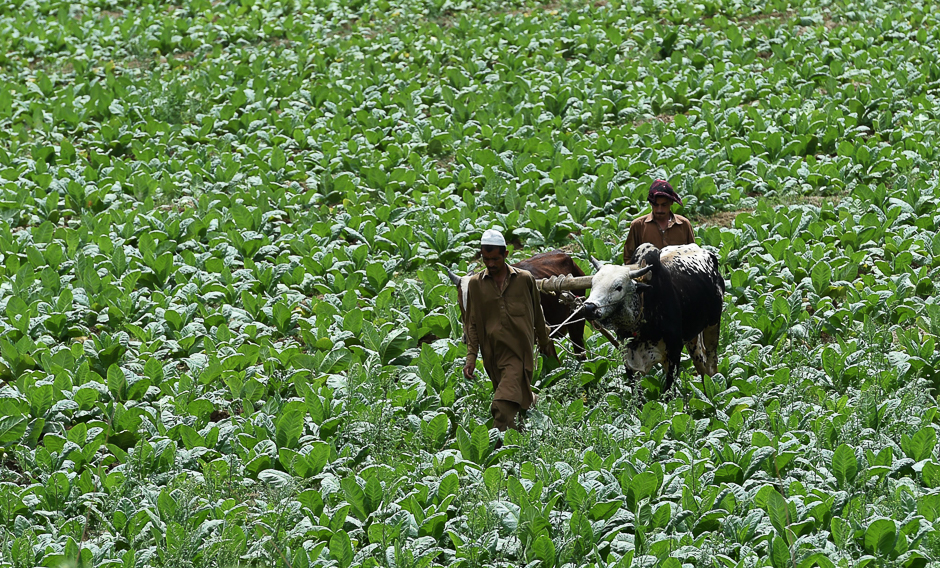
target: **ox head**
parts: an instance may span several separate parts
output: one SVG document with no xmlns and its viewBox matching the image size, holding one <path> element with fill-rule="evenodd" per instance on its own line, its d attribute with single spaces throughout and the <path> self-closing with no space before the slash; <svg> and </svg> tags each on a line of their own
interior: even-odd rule
<svg viewBox="0 0 940 568">
<path fill-rule="evenodd" d="M 650 286 L 634 280 L 649 272 L 653 266 L 638 268 L 634 265 L 623 266 L 607 264 L 602 266 L 593 277 L 591 292 L 582 309 L 586 319 L 595 320 L 603 325 L 612 324 L 624 325 L 630 328 L 639 318 L 639 299 L 637 292 Z"/>
</svg>

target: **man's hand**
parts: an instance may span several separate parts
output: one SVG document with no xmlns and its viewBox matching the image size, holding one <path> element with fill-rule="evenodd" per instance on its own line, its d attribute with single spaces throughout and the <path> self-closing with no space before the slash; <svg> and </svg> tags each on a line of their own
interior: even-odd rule
<svg viewBox="0 0 940 568">
<path fill-rule="evenodd" d="M 543 356 L 544 357 L 553 359 L 558 360 L 556 349 L 553 341 L 549 338 L 548 344 L 542 349 L 540 351 Z"/>
<path fill-rule="evenodd" d="M 476 361 L 475 357 L 467 356 L 465 364 L 463 371 L 464 377 L 469 380 L 474 379 Z"/>
<path fill-rule="evenodd" d="M 549 373 L 560 367 L 560 362 L 558 358 L 554 343 L 550 338 L 548 344 L 543 347 L 545 348 L 540 348 L 540 352 L 543 358 L 542 363 L 542 373 Z"/>
</svg>

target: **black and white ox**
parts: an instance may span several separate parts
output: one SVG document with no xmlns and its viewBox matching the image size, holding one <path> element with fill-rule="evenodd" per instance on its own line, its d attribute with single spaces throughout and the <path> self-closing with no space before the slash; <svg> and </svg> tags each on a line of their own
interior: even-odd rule
<svg viewBox="0 0 940 568">
<path fill-rule="evenodd" d="M 585 317 L 615 331 L 620 339 L 628 339 L 623 348 L 625 366 L 631 374 L 635 370 L 646 374 L 655 363 L 663 362 L 665 371 L 664 393 L 672 387 L 680 363 L 682 346 L 686 346 L 697 372 L 703 376 L 715 374 L 717 367 L 717 350 L 725 284 L 720 273 L 716 256 L 694 244 L 666 247 L 661 250 L 649 244 L 644 244 L 637 248 L 631 265 L 595 265 L 597 269 L 591 284 L 591 292 L 583 307 Z"/>
</svg>

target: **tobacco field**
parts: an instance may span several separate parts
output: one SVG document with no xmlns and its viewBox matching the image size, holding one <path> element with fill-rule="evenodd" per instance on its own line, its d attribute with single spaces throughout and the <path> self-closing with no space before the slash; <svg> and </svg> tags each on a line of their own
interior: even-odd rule
<svg viewBox="0 0 940 568">
<path fill-rule="evenodd" d="M 0 530 L 0 568 L 53 567 L 664 567 L 919 567 L 940 565 L 940 408 L 940 298 L 936 284 L 940 261 L 940 6 L 932 2 L 871 0 L 560 0 L 8 0 L 0 6 Z M 589 274 L 588 255 L 618 262 L 629 222 L 647 209 L 646 192 L 656 177 L 672 182 L 701 244 L 717 253 L 727 283 L 717 375 L 702 380 L 686 360 L 672 397 L 660 392 L 661 370 L 629 383 L 612 345 L 589 331 L 587 359 L 536 370 L 537 403 L 523 433 L 507 432 L 502 448 L 487 424 L 492 389 L 481 369 L 473 383 L 460 374 L 465 352 L 456 292 L 441 267 L 472 272 L 482 230 L 498 226 L 512 243 L 511 261 L 563 246 Z"/>
</svg>

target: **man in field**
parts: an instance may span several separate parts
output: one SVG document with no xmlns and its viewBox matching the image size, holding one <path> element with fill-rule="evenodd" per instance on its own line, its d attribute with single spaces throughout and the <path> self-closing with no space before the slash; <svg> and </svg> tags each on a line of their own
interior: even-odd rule
<svg viewBox="0 0 940 568">
<path fill-rule="evenodd" d="M 474 379 L 478 350 L 482 352 L 484 368 L 494 387 L 493 401 L 490 408 L 493 418 L 493 426 L 503 432 L 507 428 L 520 429 L 522 425 L 516 416 L 534 403 L 531 383 L 534 367 L 533 349 L 536 341 L 543 356 L 556 358 L 556 353 L 545 323 L 535 279 L 529 272 L 506 264 L 507 250 L 503 234 L 491 229 L 484 232 L 481 242 L 481 256 L 486 270 L 471 277 L 468 284 L 467 308 L 465 324 L 468 354 L 463 372 L 467 379 Z"/>
<path fill-rule="evenodd" d="M 682 204 L 681 199 L 668 182 L 661 180 L 656 180 L 651 185 L 648 196 L 648 200 L 652 205 L 652 212 L 632 221 L 624 247 L 624 264 L 629 264 L 636 249 L 643 243 L 649 243 L 661 249 L 666 246 L 689 244 L 694 243 L 694 236 L 689 219 L 671 212 L 672 203 Z"/>
</svg>

